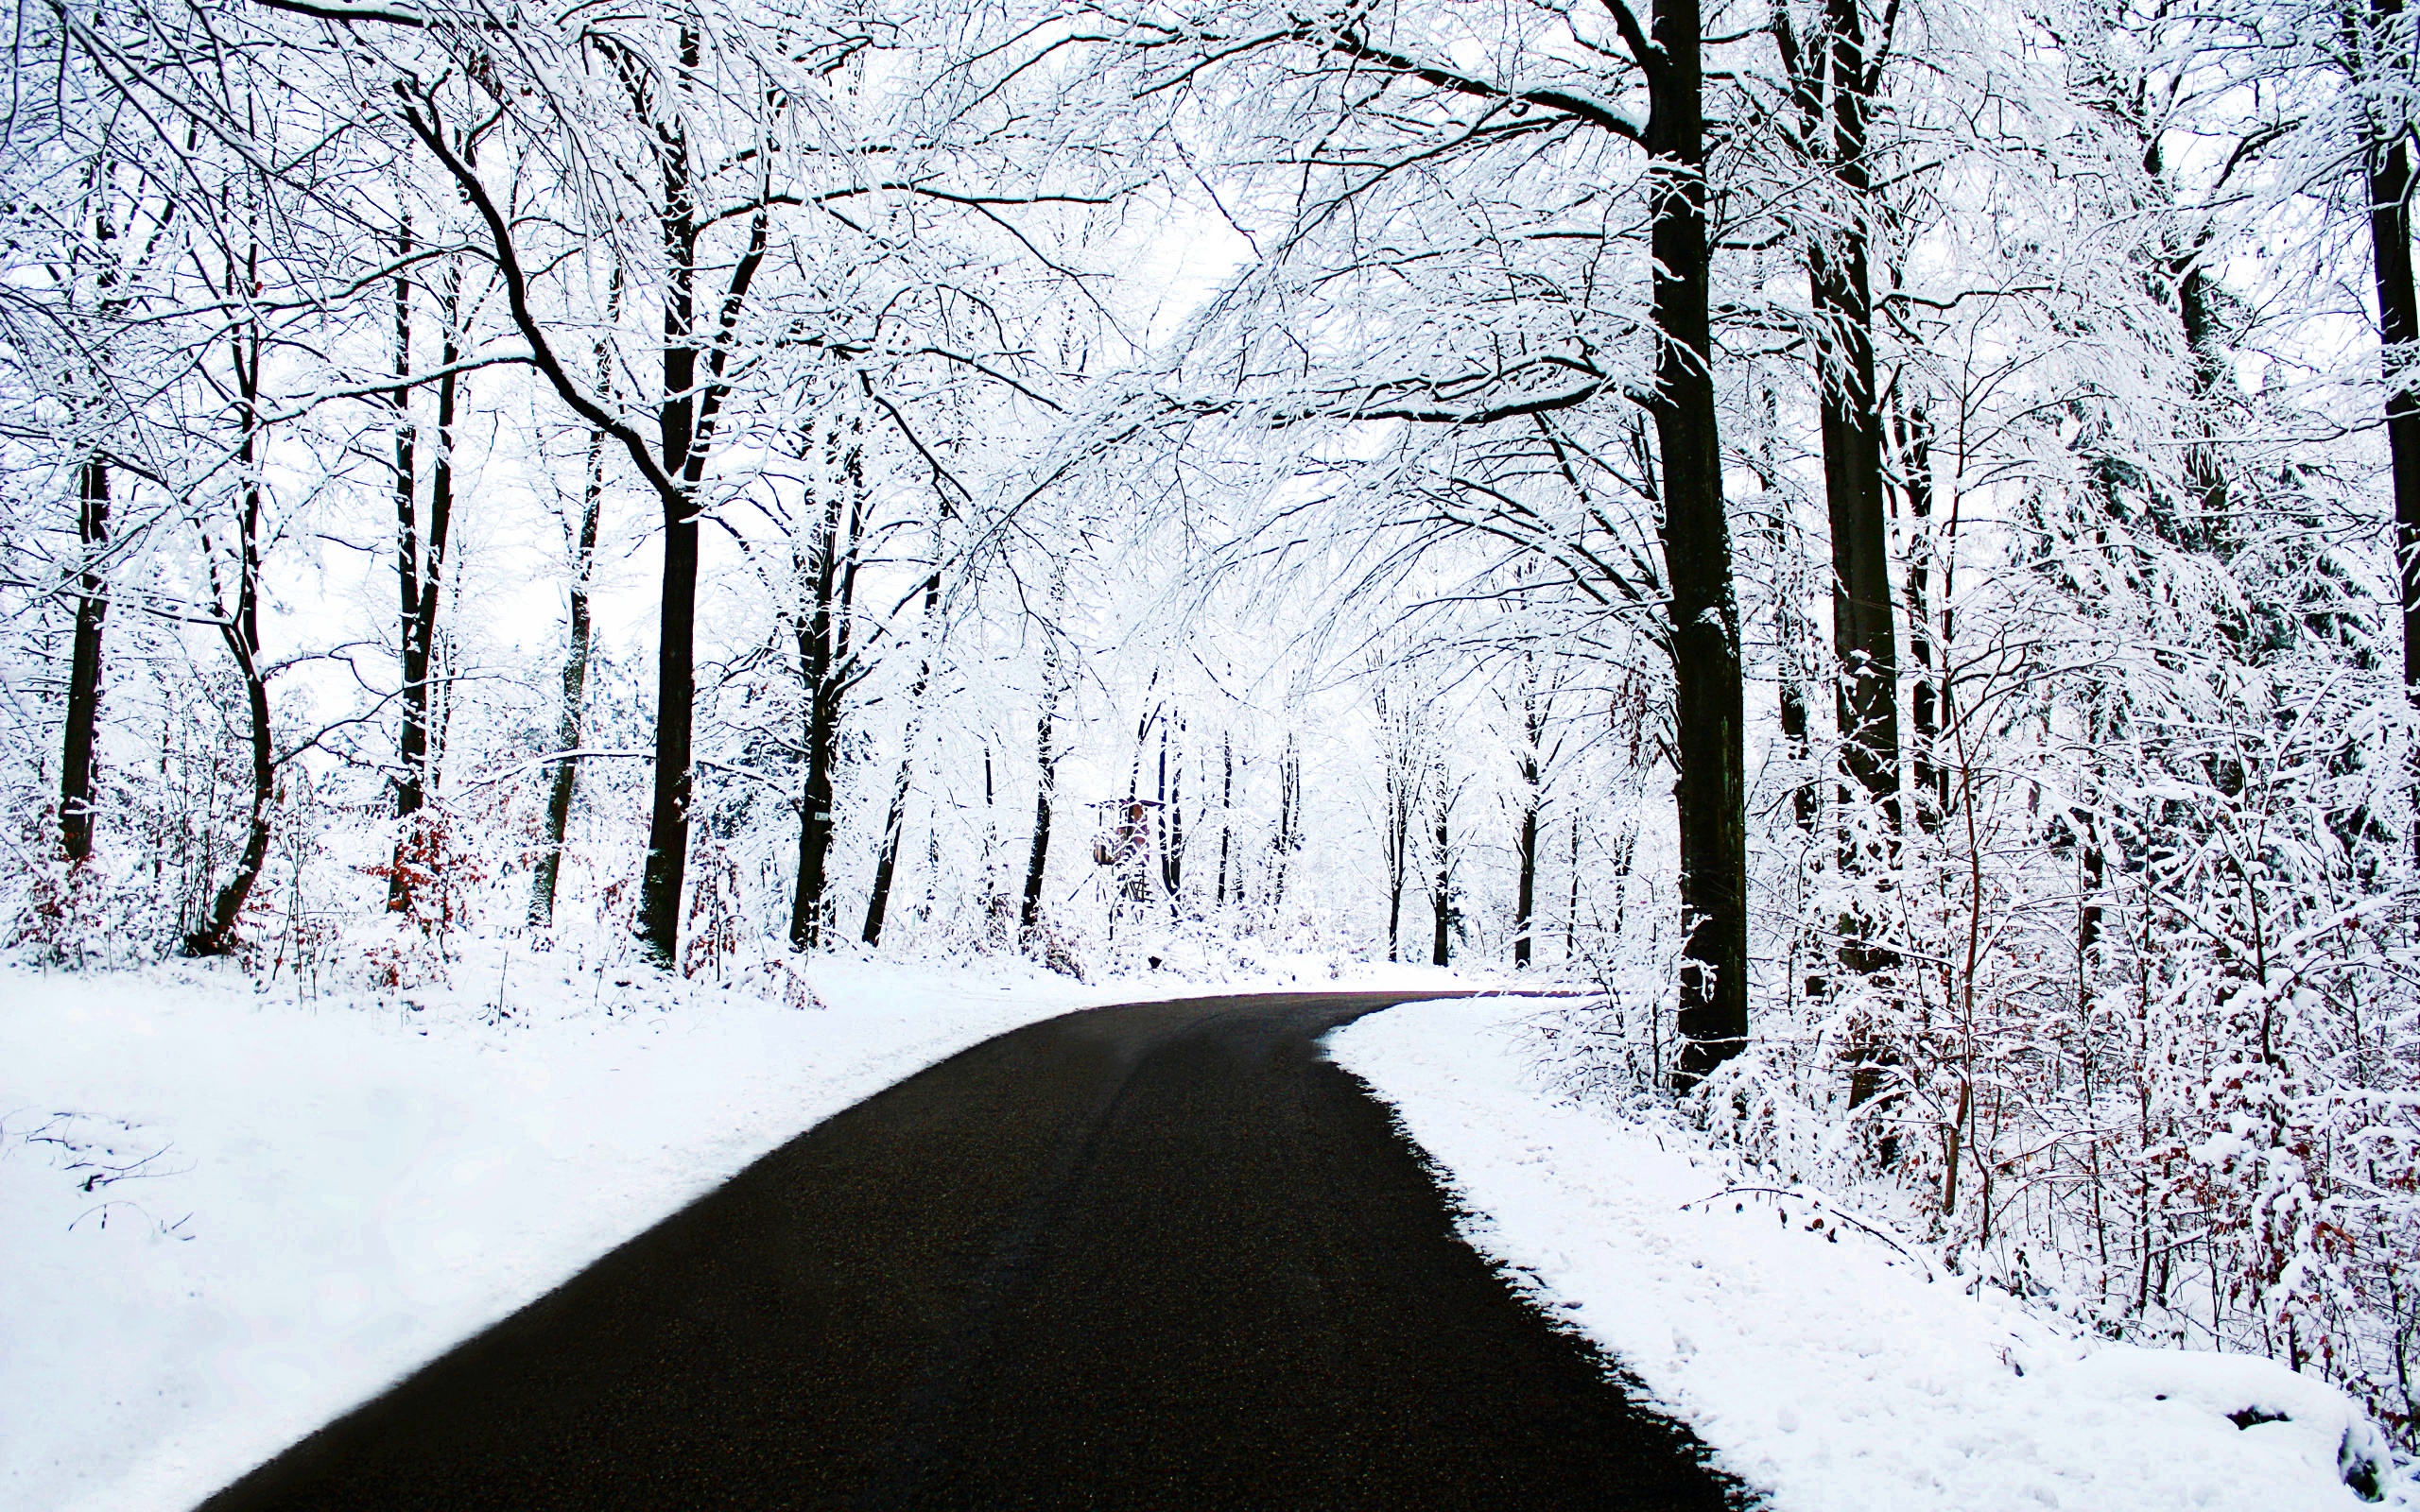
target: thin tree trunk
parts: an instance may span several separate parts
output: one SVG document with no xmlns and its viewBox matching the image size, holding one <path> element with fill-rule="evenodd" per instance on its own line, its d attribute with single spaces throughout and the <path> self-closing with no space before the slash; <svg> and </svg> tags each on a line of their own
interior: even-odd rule
<svg viewBox="0 0 2420 1512">
<path fill-rule="evenodd" d="M 1222 909 L 1226 906 L 1231 842 L 1231 823 L 1234 767 L 1231 732 L 1221 732 L 1222 772 L 1219 843 L 1215 903 Z"/>
<path fill-rule="evenodd" d="M 1651 108 L 1647 138 L 1652 180 L 1653 320 L 1659 335 L 1656 389 L 1650 407 L 1658 431 L 1663 538 L 1674 666 L 1681 907 L 1684 936 L 1677 1025 L 1683 1040 L 1674 1084 L 1685 1091 L 1745 1046 L 1749 1025 L 1742 676 L 1711 360 L 1710 266 L 1704 169 L 1701 14 L 1698 0 L 1659 0 L 1653 14 L 1648 73 Z"/>
<path fill-rule="evenodd" d="M 1283 904 L 1290 856 L 1300 846 L 1300 835 L 1302 797 L 1299 751 L 1293 735 L 1289 732 L 1280 765 L 1280 808 L 1270 899 L 1272 908 Z"/>
<path fill-rule="evenodd" d="M 1565 924 L 1565 961 L 1577 960 L 1577 925 L 1581 895 L 1581 835 L 1579 816 L 1575 813 L 1570 820 L 1569 872 L 1569 885 Z"/>
<path fill-rule="evenodd" d="M 246 840 L 233 872 L 218 890 L 201 928 L 185 937 L 186 954 L 197 956 L 219 956 L 233 950 L 243 909 L 266 862 L 271 833 L 275 776 L 270 712 L 258 627 L 262 512 L 259 396 L 264 347 L 256 333 L 237 340 L 234 369 L 243 429 L 236 460 L 244 486 L 238 528 L 235 603 L 219 627 L 243 684 L 248 711 L 252 789 Z M 253 268 L 247 267 L 246 278 L 257 276 Z"/>
<path fill-rule="evenodd" d="M 1930 423 L 1922 406 L 1911 405 L 1895 421 L 1904 494 L 1910 518 L 1907 614 L 1910 622 L 1910 650 L 1915 672 L 1910 699 L 1913 736 L 1909 751 L 1910 784 L 1913 791 L 1916 822 L 1927 833 L 1938 832 L 1947 811 L 1947 766 L 1940 760 L 1940 694 L 1936 662 L 1939 647 L 1931 593 L 1933 493 Z"/>
<path fill-rule="evenodd" d="M 591 431 L 587 481 L 575 546 L 569 598 L 569 632 L 562 679 L 562 697 L 557 738 L 560 752 L 577 750 L 582 738 L 585 684 L 592 643 L 590 589 L 602 494 L 602 434 Z M 545 814 L 545 839 L 534 868 L 528 920 L 536 928 L 551 926 L 563 849 L 576 789 L 579 760 L 565 753 L 554 765 Z"/>
<path fill-rule="evenodd" d="M 569 632 L 562 679 L 562 699 L 558 727 L 558 748 L 566 753 L 578 749 L 583 735 L 585 685 L 592 646 L 591 584 L 603 493 L 604 431 L 592 427 L 589 434 L 586 477 L 580 519 L 573 543 L 572 576 L 569 590 Z M 534 868 L 528 920 L 533 927 L 551 927 L 568 822 L 577 788 L 579 761 L 567 754 L 558 761 L 552 773 L 546 808 L 544 842 Z M 597 392 L 610 393 L 612 372 L 609 347 L 600 337 L 595 349 Z M 617 262 L 612 271 L 609 287 L 608 322 L 620 315 L 623 273 Z"/>
<path fill-rule="evenodd" d="M 410 819 L 424 807 L 433 778 L 431 672 L 453 502 L 453 444 L 460 386 L 459 374 L 445 370 L 437 385 L 437 445 L 432 467 L 425 540 L 422 540 L 409 473 L 399 472 L 397 493 L 402 682 L 395 817 L 405 822 L 389 870 L 389 910 L 402 912 L 410 908 L 410 872 L 405 865 Z M 449 369 L 458 358 L 459 273 L 450 268 L 441 306 L 441 367 Z M 404 281 L 398 279 L 398 365 L 402 370 L 407 366 L 408 311 Z M 398 402 L 403 403 L 407 390 L 398 384 Z M 406 443 L 398 434 L 399 463 Z"/>
<path fill-rule="evenodd" d="M 909 695 L 910 714 L 903 736 L 901 757 L 892 786 L 878 859 L 861 938 L 869 946 L 877 946 L 886 918 L 904 832 L 907 803 L 910 789 L 913 758 L 921 730 L 932 667 L 929 648 L 920 662 Z M 936 623 L 942 578 L 938 569 L 925 581 L 922 614 L 925 634 L 929 637 Z M 935 547 L 938 561 L 940 543 L 937 538 Z"/>
<path fill-rule="evenodd" d="M 1019 914 L 1021 940 L 1029 945 L 1036 939 L 1042 921 L 1041 903 L 1052 823 L 1058 754 L 1054 747 L 1056 721 L 1063 691 L 1063 652 L 1057 638 L 1057 614 L 1065 598 L 1065 558 L 1054 558 L 1051 597 L 1054 622 L 1047 629 L 1043 661 L 1043 695 L 1036 729 L 1038 774 L 1035 822 Z"/>
<path fill-rule="evenodd" d="M 92 851 L 97 719 L 101 687 L 103 628 L 108 606 L 100 560 L 110 542 L 110 480 L 107 463 L 95 455 L 78 470 L 78 525 L 82 565 L 76 613 L 62 765 L 60 820 L 64 852 L 71 864 L 88 861 Z"/>
<path fill-rule="evenodd" d="M 1170 903 L 1172 918 L 1178 914 L 1182 890 L 1184 835 L 1182 810 L 1182 773 L 1184 723 L 1181 717 L 1176 721 L 1177 743 L 1174 765 L 1169 762 L 1169 728 L 1163 724 L 1160 760 L 1163 834 L 1161 855 L 1162 883 Z"/>
<path fill-rule="evenodd" d="M 1518 869 L 1512 964 L 1519 970 L 1529 969 L 1532 956 L 1532 930 L 1537 875 L 1540 803 L 1538 761 L 1533 745 L 1522 757 L 1523 800 L 1516 838 Z"/>
<path fill-rule="evenodd" d="M 1453 919 L 1451 882 L 1451 857 L 1449 826 L 1450 798 L 1441 772 L 1438 780 L 1438 795 L 1434 819 L 1433 836 L 1435 868 L 1431 894 L 1433 919 L 1431 964 L 1442 967 L 1450 964 L 1450 931 Z"/>
</svg>

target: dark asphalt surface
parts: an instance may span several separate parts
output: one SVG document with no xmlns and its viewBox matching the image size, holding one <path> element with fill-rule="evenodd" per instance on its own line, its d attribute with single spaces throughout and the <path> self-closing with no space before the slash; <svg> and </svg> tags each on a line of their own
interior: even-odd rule
<svg viewBox="0 0 2420 1512">
<path fill-rule="evenodd" d="M 549 1294 L 206 1502 L 206 1510 L 953 1507 L 1710 1509 L 1734 1504 L 1687 1433 L 1632 1405 L 1595 1354 L 1526 1304 L 1463 1243 L 1423 1161 L 1359 1081 L 1319 1056 L 1318 1036 L 1364 1013 L 1429 993 L 1294 994 L 1131 1005 L 1072 1014 L 988 1040 L 826 1121 Z"/>
</svg>

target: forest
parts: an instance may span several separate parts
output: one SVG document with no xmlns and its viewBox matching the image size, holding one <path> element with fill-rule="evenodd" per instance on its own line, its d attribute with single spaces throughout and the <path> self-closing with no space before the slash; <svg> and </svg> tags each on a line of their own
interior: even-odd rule
<svg viewBox="0 0 2420 1512">
<path fill-rule="evenodd" d="M 2342 1386 L 2411 1452 L 2420 1418 L 2420 329 L 2411 239 L 2420 43 L 2400 0 L 42 0 L 14 11 L 0 176 L 0 947 L 47 970 L 103 971 L 188 955 L 291 994 L 397 998 L 446 980 L 474 938 L 811 1004 L 819 958 L 1028 959 L 1076 978 L 1224 977 L 1285 953 L 1422 963 L 1582 989 L 1536 1028 L 1536 1057 L 1572 1097 L 1668 1106 L 1759 1169 L 1868 1194 L 1967 1272 L 2112 1339 L 2264 1355 Z"/>
</svg>

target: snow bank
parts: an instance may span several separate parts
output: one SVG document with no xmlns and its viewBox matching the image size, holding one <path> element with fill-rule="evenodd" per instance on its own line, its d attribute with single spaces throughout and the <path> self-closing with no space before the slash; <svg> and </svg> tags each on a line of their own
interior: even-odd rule
<svg viewBox="0 0 2420 1512">
<path fill-rule="evenodd" d="M 506 1314 L 819 1120 L 955 1051 L 1023 1022 L 1133 992 L 1087 988 L 1006 965 L 982 976 L 829 960 L 812 973 L 823 1010 L 608 971 L 486 940 L 452 973 L 461 991 L 409 995 L 423 1006 L 308 1005 L 198 963 L 81 976 L 0 971 L 0 1507 L 182 1508 L 463 1337 Z"/>
<path fill-rule="evenodd" d="M 2093 1346 L 2004 1298 L 1971 1295 L 1914 1249 L 1798 1192 L 1737 1190 L 1722 1163 L 1678 1131 L 1620 1123 L 1601 1112 L 1560 1103 L 1538 1084 L 1515 1040 L 1522 1005 L 1490 1000 L 1409 1005 L 1364 1019 L 1330 1037 L 1334 1058 L 1374 1085 L 1464 1197 L 1466 1235 L 1557 1314 L 1611 1353 L 1781 1512 L 2040 1509 L 2344 1512 L 2366 1506 L 2344 1478 L 2391 1480 L 2381 1436 L 2338 1391 L 2263 1359 Z M 2394 1505 L 2411 1505 L 2411 1486 L 2379 1486 Z"/>
</svg>

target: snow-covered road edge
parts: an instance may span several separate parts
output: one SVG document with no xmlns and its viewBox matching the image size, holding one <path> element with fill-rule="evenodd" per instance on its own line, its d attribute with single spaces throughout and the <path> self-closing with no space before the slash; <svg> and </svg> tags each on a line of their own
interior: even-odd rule
<svg viewBox="0 0 2420 1512">
<path fill-rule="evenodd" d="M 1801 1198 L 1735 1191 L 1723 1164 L 1681 1129 L 1629 1123 L 1559 1098 L 1540 1082 L 1518 1041 L 1521 1017 L 1543 1005 L 1501 999 L 1410 1005 L 1365 1018 L 1329 1037 L 1330 1054 L 1394 1107 L 1407 1131 L 1441 1167 L 1466 1207 L 1465 1237 L 1644 1383 L 1662 1406 L 1691 1424 L 1730 1471 L 1769 1495 L 1778 1512 L 2083 1509 L 2343 1512 L 2367 1506 L 2340 1478 L 2340 1454 L 2382 1458 L 2383 1441 L 2340 1392 L 2264 1360 L 2093 1345 L 2001 1297 L 1969 1295 L 1958 1280 Z M 2240 1428 L 2225 1415 L 2249 1407 L 2283 1418 Z M 2398 1480 L 2383 1487 L 2389 1505 L 2414 1505 L 2411 1486 Z"/>
</svg>

